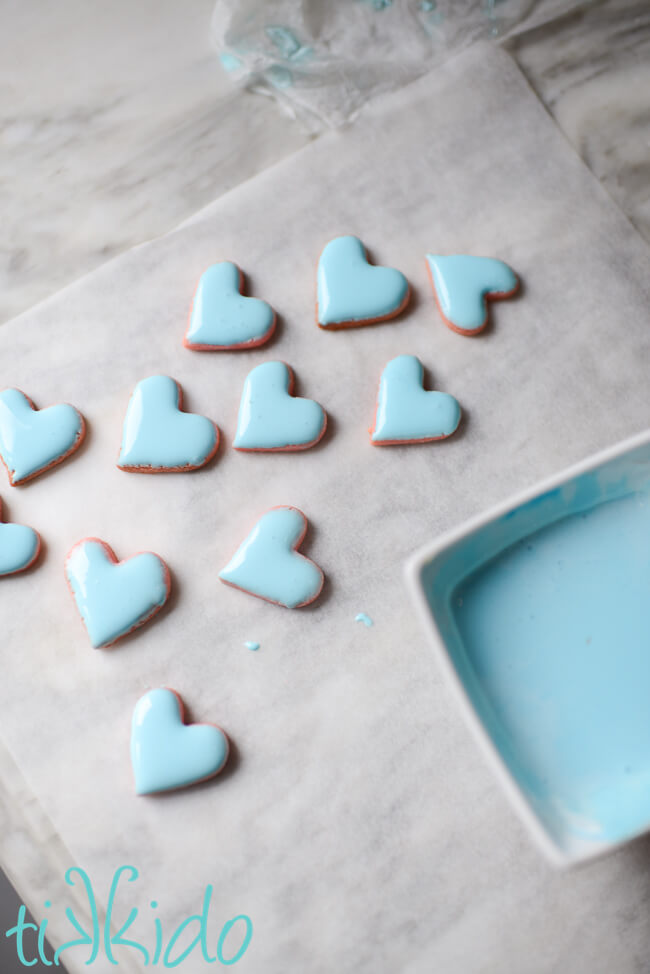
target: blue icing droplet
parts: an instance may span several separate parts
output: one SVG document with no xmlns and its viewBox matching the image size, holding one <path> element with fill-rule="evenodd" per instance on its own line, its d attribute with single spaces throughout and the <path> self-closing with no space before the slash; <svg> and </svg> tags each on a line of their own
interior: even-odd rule
<svg viewBox="0 0 650 974">
<path fill-rule="evenodd" d="M 461 255 L 443 256 L 427 254 L 427 262 L 442 315 L 453 328 L 469 333 L 475 333 L 481 330 L 487 322 L 487 311 L 486 298 L 508 297 L 518 288 L 518 279 L 509 266 L 499 259 Z"/>
<path fill-rule="evenodd" d="M 11 483 L 15 485 L 25 481 L 65 458 L 79 446 L 84 434 L 84 420 L 79 412 L 70 404 L 58 404 L 38 410 L 34 409 L 26 395 L 19 390 L 11 388 L 0 393 L 0 453 L 9 473 Z"/>
<path fill-rule="evenodd" d="M 272 85 L 278 89 L 283 89 L 293 86 L 293 75 L 289 69 L 281 65 L 271 65 L 266 72 L 266 76 Z"/>
<path fill-rule="evenodd" d="M 408 281 L 400 271 L 392 268 L 372 265 L 368 263 L 364 246 L 358 238 L 353 236 L 343 236 L 331 240 L 322 251 L 318 267 L 318 322 L 325 328 L 345 324 L 363 323 L 392 317 L 406 305 L 409 295 Z"/>
<path fill-rule="evenodd" d="M 215 453 L 219 439 L 216 427 L 209 419 L 199 415 L 180 411 L 181 395 L 178 384 L 168 376 L 158 375 L 141 380 L 136 386 L 128 404 L 123 430 L 118 466 L 128 470 L 160 471 L 197 469 L 205 465 Z"/>
<path fill-rule="evenodd" d="M 246 641 L 244 644 L 246 648 L 252 651 L 256 651 L 260 649 L 260 643 L 255 641 Z"/>
<path fill-rule="evenodd" d="M 108 646 L 152 617 L 167 601 L 169 590 L 169 575 L 164 562 L 152 552 L 144 552 L 118 563 L 112 551 L 104 542 L 94 538 L 81 541 L 72 548 L 66 559 L 66 576 L 92 644 L 96 648 Z"/>
<path fill-rule="evenodd" d="M 373 625 L 373 621 L 365 612 L 359 612 L 355 617 L 355 622 L 360 622 L 364 624 L 368 628 Z"/>
<path fill-rule="evenodd" d="M 275 46 L 285 58 L 290 58 L 296 55 L 301 49 L 301 45 L 294 33 L 290 29 L 279 26 L 271 26 L 266 28 L 266 33 Z"/>
<path fill-rule="evenodd" d="M 220 62 L 225 70 L 229 72 L 235 72 L 241 67 L 242 63 L 240 58 L 228 52 L 222 52 L 219 56 Z"/>
<path fill-rule="evenodd" d="M 298 608 L 314 600 L 322 588 L 323 574 L 315 564 L 295 550 L 304 536 L 307 524 L 305 516 L 293 507 L 281 507 L 270 510 L 261 518 L 227 565 L 219 574 L 221 580 L 248 593 L 289 608 Z"/>
<path fill-rule="evenodd" d="M 210 724 L 183 724 L 181 702 L 172 690 L 165 688 L 155 688 L 139 699 L 133 712 L 131 742 L 131 757 L 137 793 L 141 795 L 160 792 L 187 786 L 215 775 L 223 768 L 227 759 L 229 747 L 227 737 L 220 728 Z"/>
<path fill-rule="evenodd" d="M 242 277 L 239 267 L 230 261 L 222 261 L 211 266 L 202 274 L 194 297 L 188 330 L 184 340 L 186 347 L 198 350 L 212 350 L 256 347 L 270 338 L 275 328 L 275 313 L 267 302 L 257 298 L 245 296 L 240 293 Z"/>
<path fill-rule="evenodd" d="M 424 390 L 422 386 L 423 376 L 423 367 L 417 356 L 401 355 L 390 361 L 384 369 L 380 381 L 375 426 L 370 439 L 376 444 L 387 444 L 412 441 L 423 441 L 441 439 L 450 436 L 457 428 L 462 414 L 457 399 L 447 393 Z"/>
<path fill-rule="evenodd" d="M 284 362 L 277 361 L 263 363 L 252 370 L 245 380 L 239 412 L 237 430 L 233 445 L 238 450 L 261 450 L 304 449 L 314 444 L 323 434 L 326 424 L 326 415 L 321 406 L 312 400 L 292 396 L 293 378 L 292 372 Z"/>
</svg>

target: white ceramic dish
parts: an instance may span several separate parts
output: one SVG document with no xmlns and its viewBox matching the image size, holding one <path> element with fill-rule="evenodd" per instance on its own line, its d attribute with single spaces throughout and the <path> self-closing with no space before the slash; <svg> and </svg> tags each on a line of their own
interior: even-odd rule
<svg viewBox="0 0 650 974">
<path fill-rule="evenodd" d="M 635 585 L 641 574 L 634 560 L 638 553 L 650 574 L 650 430 L 602 452 L 473 519 L 419 550 L 407 564 L 407 582 L 436 654 L 468 722 L 515 807 L 546 855 L 556 864 L 567 865 L 608 852 L 650 828 L 650 624 L 650 606 L 643 615 L 643 597 L 629 609 L 628 552 L 632 560 Z M 541 599 L 542 623 L 515 599 L 503 602 L 503 614 L 488 600 L 492 592 L 499 597 L 519 586 L 523 599 Z M 594 569 L 594 585 L 583 585 L 586 540 L 604 565 Z M 607 572 L 613 572 L 615 592 L 604 625 L 602 585 L 613 584 Z M 491 625 L 466 627 L 465 618 L 483 605 Z M 593 613 L 593 633 L 577 641 L 576 634 Z M 563 558 L 550 562 L 555 544 L 562 544 Z M 608 555 L 610 548 L 623 558 L 622 568 Z M 495 639 L 493 630 L 502 624 L 503 640 Z M 457 593 L 467 591 L 472 606 Z M 558 575 L 567 560 L 568 576 Z M 491 589 L 484 588 L 491 571 Z"/>
</svg>

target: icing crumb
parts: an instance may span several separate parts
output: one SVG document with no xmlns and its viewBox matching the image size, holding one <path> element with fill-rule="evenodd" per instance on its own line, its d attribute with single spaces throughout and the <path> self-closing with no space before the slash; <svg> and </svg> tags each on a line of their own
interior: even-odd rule
<svg viewBox="0 0 650 974">
<path fill-rule="evenodd" d="M 246 648 L 252 651 L 256 651 L 260 649 L 260 645 L 259 642 L 253 641 L 246 641 L 244 644 Z"/>
<path fill-rule="evenodd" d="M 228 72 L 233 72 L 238 70 L 242 64 L 241 59 L 231 53 L 224 51 L 219 56 L 222 67 Z"/>
<path fill-rule="evenodd" d="M 369 628 L 373 625 L 373 621 L 366 613 L 360 612 L 355 617 L 355 622 L 362 622 L 365 626 Z"/>
</svg>

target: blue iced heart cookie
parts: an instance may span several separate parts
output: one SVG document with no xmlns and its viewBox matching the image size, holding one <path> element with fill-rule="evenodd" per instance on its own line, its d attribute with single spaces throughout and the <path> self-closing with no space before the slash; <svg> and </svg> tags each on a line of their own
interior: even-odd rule
<svg viewBox="0 0 650 974">
<path fill-rule="evenodd" d="M 325 432 L 327 421 L 325 412 L 319 404 L 312 400 L 293 396 L 294 377 L 291 368 L 282 361 L 262 363 L 252 370 L 245 380 L 239 412 L 237 430 L 233 445 L 236 449 L 246 451 L 294 451 L 306 449 L 319 441 Z"/>
<path fill-rule="evenodd" d="M 410 292 L 408 281 L 400 271 L 392 268 L 369 265 L 364 244 L 355 236 L 343 236 L 334 239 L 327 244 L 320 257 L 317 276 L 317 321 L 321 328 L 333 330 L 340 328 L 377 322 L 396 316 L 408 303 Z"/>
<path fill-rule="evenodd" d="M 137 794 L 142 795 L 162 792 L 185 787 L 216 775 L 222 770 L 228 758 L 229 746 L 228 738 L 222 729 L 212 724 L 185 724 L 182 701 L 175 691 L 165 688 L 157 688 L 150 691 L 138 700 L 132 717 L 131 756 Z"/>
<path fill-rule="evenodd" d="M 518 278 L 507 264 L 498 259 L 461 255 L 447 256 L 427 255 L 427 266 L 438 305 L 446 324 L 453 330 L 461 334 L 472 335 L 477 334 L 485 328 L 488 320 L 487 300 L 510 297 L 520 288 Z"/>
<path fill-rule="evenodd" d="M 165 472 L 190 471 L 203 467 L 216 453 L 219 443 L 219 431 L 213 422 L 202 416 L 182 411 L 182 390 L 176 381 L 163 374 L 143 379 L 136 385 L 128 405 L 124 424 L 118 465 L 121 469 L 134 472 Z"/>
<path fill-rule="evenodd" d="M 460 405 L 452 395 L 436 391 L 428 391 L 423 388 L 423 367 L 417 356 L 401 355 L 390 361 L 384 369 L 380 381 L 374 430 L 371 431 L 371 442 L 376 445 L 392 445 L 440 440 L 449 436 L 457 429 L 461 415 Z"/>
<path fill-rule="evenodd" d="M 222 261 L 209 267 L 200 278 L 191 309 L 188 329 L 184 339 L 184 346 L 196 350 L 228 350 L 254 348 L 266 342 L 273 334 L 276 324 L 276 314 L 267 301 L 242 295 L 243 276 L 238 266 L 230 261 Z"/>
<path fill-rule="evenodd" d="M 313 562 L 297 552 L 307 530 L 307 519 L 302 512 L 292 507 L 278 507 L 270 510 L 261 518 L 225 568 L 219 574 L 220 579 L 225 583 L 268 601 L 290 608 L 298 608 L 314 601 L 321 591 L 324 579 L 321 569 Z"/>
<path fill-rule="evenodd" d="M 170 589 L 170 575 L 167 566 L 159 556 L 150 552 L 139 553 L 119 563 L 110 546 L 96 538 L 87 538 L 77 543 L 68 554 L 65 565 L 66 577 L 92 644 L 96 648 L 105 648 L 152 618 L 166 603 Z"/>
<path fill-rule="evenodd" d="M 40 538 L 37 532 L 30 527 L 18 524 L 1 522 L 0 527 L 0 576 L 15 574 L 29 568 L 36 560 L 40 551 Z"/>
<path fill-rule="evenodd" d="M 83 417 L 72 405 L 58 404 L 37 411 L 29 397 L 17 389 L 10 388 L 0 392 L 0 455 L 8 472 L 10 483 L 15 486 L 24 483 L 62 461 L 78 448 L 85 434 L 85 425 Z"/>
</svg>

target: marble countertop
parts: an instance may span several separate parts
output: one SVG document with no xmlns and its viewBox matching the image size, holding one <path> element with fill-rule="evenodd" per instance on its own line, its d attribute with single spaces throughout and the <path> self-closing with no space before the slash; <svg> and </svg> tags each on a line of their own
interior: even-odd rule
<svg viewBox="0 0 650 974">
<path fill-rule="evenodd" d="M 124 250 L 166 232 L 235 185 L 305 144 L 309 137 L 269 99 L 232 87 L 210 45 L 208 28 L 214 0 L 142 0 L 135 5 L 126 0 L 65 0 L 57 5 L 0 0 L 4 28 L 0 37 L 0 201 L 4 230 L 0 253 L 0 322 L 9 319 Z M 650 240 L 650 9 L 644 0 L 593 0 L 543 26 L 521 32 L 505 43 L 564 133 L 639 230 Z"/>
</svg>

